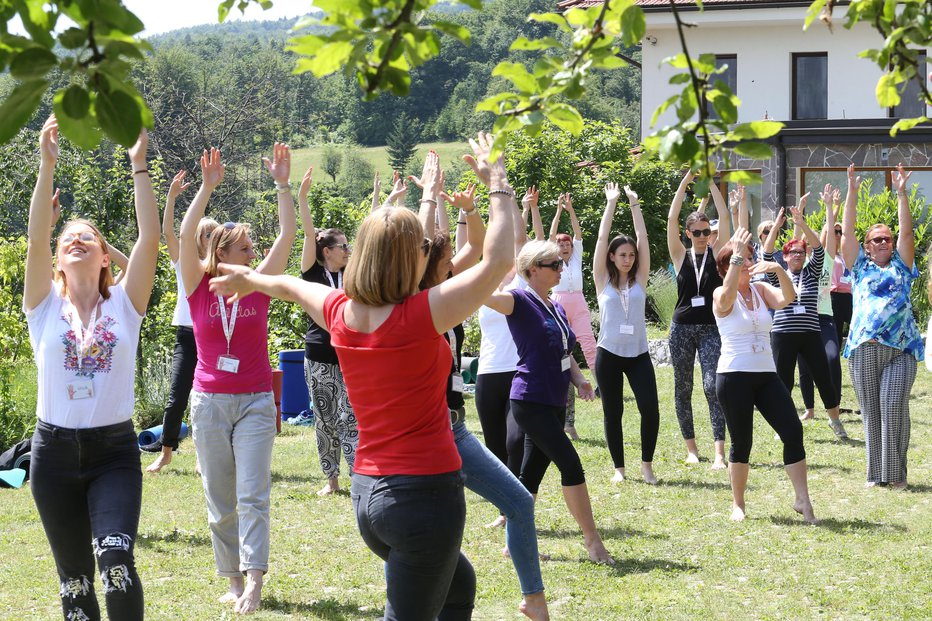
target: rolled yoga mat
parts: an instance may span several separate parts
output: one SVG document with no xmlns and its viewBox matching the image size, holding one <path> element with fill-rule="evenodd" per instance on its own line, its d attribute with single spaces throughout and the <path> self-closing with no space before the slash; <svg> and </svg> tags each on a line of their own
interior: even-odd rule
<svg viewBox="0 0 932 621">
<path fill-rule="evenodd" d="M 138 440 L 138 444 L 142 446 L 154 443 L 162 437 L 163 428 L 161 424 L 139 432 Z M 188 426 L 182 422 L 179 436 L 179 440 L 186 438 L 188 434 Z"/>
<path fill-rule="evenodd" d="M 18 488 L 22 486 L 26 476 L 25 470 L 18 468 L 13 468 L 15 469 L 0 471 L 0 487 Z"/>
</svg>

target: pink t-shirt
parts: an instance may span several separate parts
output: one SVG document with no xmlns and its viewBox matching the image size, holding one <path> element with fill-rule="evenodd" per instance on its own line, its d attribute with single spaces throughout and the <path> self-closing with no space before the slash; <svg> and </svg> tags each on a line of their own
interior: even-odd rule
<svg viewBox="0 0 932 621">
<path fill-rule="evenodd" d="M 239 360 L 238 372 L 234 373 L 219 370 L 217 366 L 218 358 L 227 353 L 227 343 L 222 324 L 220 304 L 217 295 L 209 291 L 209 278 L 206 274 L 195 290 L 188 297 L 197 349 L 198 360 L 194 378 L 194 390 L 205 393 L 238 394 L 258 392 L 268 392 L 272 390 L 272 376 L 268 353 L 268 313 L 270 298 L 265 294 L 253 293 L 240 300 L 230 345 L 230 355 Z M 226 301 L 225 312 L 229 320 L 233 305 Z"/>
<path fill-rule="evenodd" d="M 840 251 L 836 253 L 834 261 L 831 282 L 831 292 L 846 293 L 851 293 L 852 289 L 851 287 L 850 272 L 847 278 L 843 276 L 847 270 Z"/>
</svg>

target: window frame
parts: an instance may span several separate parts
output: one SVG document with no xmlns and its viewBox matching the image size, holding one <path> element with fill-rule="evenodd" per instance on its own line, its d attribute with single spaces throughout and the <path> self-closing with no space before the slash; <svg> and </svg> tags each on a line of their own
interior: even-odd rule
<svg viewBox="0 0 932 621">
<path fill-rule="evenodd" d="M 791 58 L 791 120 L 826 120 L 829 118 L 828 101 L 828 51 L 824 52 L 792 52 Z M 797 59 L 804 58 L 813 58 L 816 57 L 824 57 L 826 65 L 825 100 L 825 105 L 826 113 L 825 117 L 803 119 L 798 116 L 797 101 L 798 103 L 797 82 Z"/>
<path fill-rule="evenodd" d="M 718 54 L 714 55 L 717 69 L 719 61 L 726 61 L 730 69 L 734 69 L 735 80 L 732 94 L 738 96 L 738 54 L 736 53 Z M 718 119 L 715 110 L 710 101 L 705 101 L 706 110 L 707 116 L 711 119 Z M 715 79 L 722 79 L 722 74 L 716 74 Z"/>
</svg>

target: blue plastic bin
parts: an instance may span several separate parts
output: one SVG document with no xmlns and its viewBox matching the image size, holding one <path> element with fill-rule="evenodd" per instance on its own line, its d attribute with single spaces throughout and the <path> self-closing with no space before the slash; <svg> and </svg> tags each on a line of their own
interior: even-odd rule
<svg viewBox="0 0 932 621">
<path fill-rule="evenodd" d="M 279 352 L 279 368 L 283 372 L 282 379 L 281 413 L 283 419 L 291 418 L 310 408 L 309 394 L 304 373 L 304 349 L 288 350 Z"/>
</svg>

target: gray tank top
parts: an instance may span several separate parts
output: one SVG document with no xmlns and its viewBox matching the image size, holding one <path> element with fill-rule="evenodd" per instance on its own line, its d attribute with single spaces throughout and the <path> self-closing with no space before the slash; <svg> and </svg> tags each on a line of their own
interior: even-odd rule
<svg viewBox="0 0 932 621">
<path fill-rule="evenodd" d="M 645 315 L 646 291 L 637 282 L 629 289 L 623 286 L 620 290 L 608 283 L 598 297 L 600 313 L 600 327 L 598 341 L 598 346 L 620 357 L 636 357 L 648 351 Z"/>
</svg>

